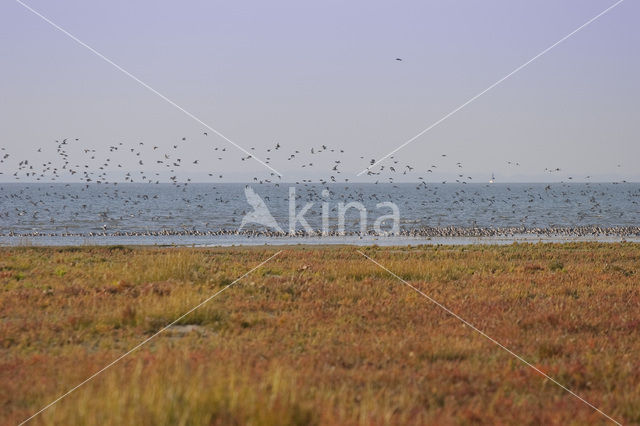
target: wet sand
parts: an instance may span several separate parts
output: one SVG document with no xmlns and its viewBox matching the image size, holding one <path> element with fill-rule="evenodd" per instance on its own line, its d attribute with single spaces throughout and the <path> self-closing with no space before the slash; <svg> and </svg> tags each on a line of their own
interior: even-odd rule
<svg viewBox="0 0 640 426">
<path fill-rule="evenodd" d="M 640 227 L 612 227 L 590 226 L 535 228 L 519 227 L 510 227 L 490 228 L 449 226 L 403 229 L 397 234 L 379 235 L 373 232 L 362 234 L 355 232 L 340 233 L 336 231 L 323 235 L 298 231 L 293 235 L 263 230 L 165 230 L 138 232 L 43 233 L 38 232 L 24 233 L 0 233 L 0 245 L 10 246 L 21 245 L 67 246 L 78 245 L 172 245 L 183 246 L 284 245 L 306 244 L 311 245 L 334 245 L 338 244 L 357 245 L 378 245 L 455 244 L 509 244 L 515 242 L 612 242 L 631 241 L 640 242 Z"/>
</svg>

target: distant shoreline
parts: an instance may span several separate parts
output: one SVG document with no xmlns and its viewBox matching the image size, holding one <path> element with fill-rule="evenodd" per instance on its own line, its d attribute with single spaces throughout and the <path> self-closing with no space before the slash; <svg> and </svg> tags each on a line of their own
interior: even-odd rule
<svg viewBox="0 0 640 426">
<path fill-rule="evenodd" d="M 237 246 L 278 245 L 340 245 L 375 245 L 394 246 L 424 244 L 428 245 L 447 244 L 457 245 L 474 244 L 508 244 L 516 242 L 628 242 L 640 242 L 640 226 L 618 227 L 585 226 L 536 228 L 516 227 L 496 227 L 496 228 L 450 226 L 446 227 L 426 227 L 411 229 L 402 229 L 398 235 L 377 235 L 372 232 L 362 235 L 357 232 L 331 232 L 327 235 L 312 234 L 302 231 L 292 235 L 262 230 L 226 230 L 210 231 L 188 230 L 169 230 L 126 232 L 50 233 L 33 232 L 29 233 L 0 232 L 0 246 L 26 246 L 123 245 L 136 245 L 151 246 L 155 245 L 184 246 Z"/>
</svg>

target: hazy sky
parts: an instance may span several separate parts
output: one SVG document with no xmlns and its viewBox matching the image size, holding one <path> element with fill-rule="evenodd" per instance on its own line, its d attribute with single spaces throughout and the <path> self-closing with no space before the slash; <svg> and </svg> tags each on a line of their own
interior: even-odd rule
<svg viewBox="0 0 640 426">
<path fill-rule="evenodd" d="M 289 181 L 329 174 L 325 164 L 303 169 L 286 158 L 292 150 L 308 151 L 323 144 L 345 150 L 339 179 L 355 179 L 356 173 L 437 120 L 615 2 L 610 0 L 370 1 L 215 1 L 112 1 L 106 2 L 25 0 L 30 5 L 245 148 L 253 147 L 263 159 L 276 140 L 284 151 L 270 162 Z M 640 137 L 640 48 L 640 2 L 628 0 L 398 153 L 396 158 L 425 171 L 433 163 L 444 176 L 457 172 L 456 162 L 463 162 L 464 172 L 483 182 L 494 172 L 501 181 L 541 181 L 592 176 L 592 180 L 639 179 Z M 79 137 L 82 146 L 101 149 L 122 141 L 132 145 L 139 141 L 165 148 L 186 135 L 183 157 L 200 159 L 193 173 L 220 172 L 229 180 L 268 176 L 268 171 L 256 161 L 239 161 L 245 155 L 216 137 L 201 135 L 206 129 L 16 3 L 10 0 L 0 3 L 0 115 L 0 144 L 15 160 L 29 157 L 40 147 L 44 158 L 54 151 L 54 139 Z M 212 146 L 227 147 L 228 161 L 217 161 Z M 558 167 L 563 171 L 552 175 L 543 170 Z M 0 165 L 8 171 L 14 163 Z"/>
</svg>

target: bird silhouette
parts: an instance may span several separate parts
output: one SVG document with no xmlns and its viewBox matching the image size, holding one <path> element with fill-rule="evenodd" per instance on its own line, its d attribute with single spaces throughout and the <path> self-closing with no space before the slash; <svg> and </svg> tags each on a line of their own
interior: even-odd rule
<svg viewBox="0 0 640 426">
<path fill-rule="evenodd" d="M 278 224 L 270 212 L 262 198 L 249 186 L 245 186 L 245 195 L 248 203 L 253 207 L 253 211 L 246 214 L 243 216 L 239 229 L 242 229 L 247 223 L 254 223 L 272 228 L 281 233 L 283 233 L 282 229 Z"/>
</svg>

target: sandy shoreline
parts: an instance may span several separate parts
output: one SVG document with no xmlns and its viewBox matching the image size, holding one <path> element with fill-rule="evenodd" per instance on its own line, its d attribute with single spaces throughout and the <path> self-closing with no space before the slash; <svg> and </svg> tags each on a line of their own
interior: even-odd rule
<svg viewBox="0 0 640 426">
<path fill-rule="evenodd" d="M 485 228 L 455 227 L 451 226 L 403 230 L 397 235 L 378 235 L 372 234 L 362 235 L 352 232 L 342 235 L 334 233 L 325 236 L 300 232 L 294 235 L 285 235 L 280 233 L 248 230 L 239 232 L 226 230 L 216 231 L 177 231 L 167 230 L 140 232 L 51 233 L 18 233 L 10 232 L 0 233 L 0 246 L 61 246 L 90 245 L 191 246 L 211 247 L 215 246 L 312 245 L 316 246 L 331 245 L 369 245 L 392 246 L 423 245 L 502 245 L 517 242 L 529 243 L 598 242 L 640 242 L 640 227 L 604 227 L 594 226 L 539 228 L 511 227 L 507 228 Z"/>
</svg>

